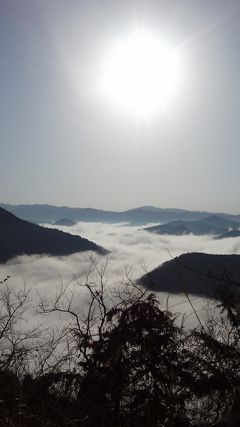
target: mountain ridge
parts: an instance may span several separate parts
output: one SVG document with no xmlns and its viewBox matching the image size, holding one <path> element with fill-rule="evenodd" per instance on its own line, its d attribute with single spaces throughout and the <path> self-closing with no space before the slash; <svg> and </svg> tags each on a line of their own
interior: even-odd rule
<svg viewBox="0 0 240 427">
<path fill-rule="evenodd" d="M 29 205 L 25 204 L 17 205 L 12 205 L 0 203 L 1 207 L 18 216 L 19 218 L 38 223 L 50 223 L 52 224 L 63 218 L 70 218 L 75 221 L 94 222 L 117 223 L 125 222 L 131 225 L 144 225 L 150 223 L 164 223 L 175 220 L 197 220 L 213 213 L 203 211 L 190 211 L 182 209 L 167 208 L 160 208 L 149 205 L 118 212 L 116 211 L 110 211 L 92 208 L 84 208 L 61 206 L 57 206 L 45 204 L 37 204 Z M 230 218 L 234 218 L 240 222 L 240 216 L 227 213 L 223 213 L 220 215 Z"/>
<path fill-rule="evenodd" d="M 230 254 L 231 255 L 214 254 L 210 254 L 199 252 L 189 252 L 181 255 L 163 263 L 158 267 L 141 277 L 138 281 L 140 285 L 158 292 L 165 292 L 172 294 L 187 293 L 204 297 L 218 297 L 218 290 L 224 286 L 235 285 L 235 287 L 240 293 L 240 255 Z"/>
<path fill-rule="evenodd" d="M 202 235 L 221 235 L 228 232 L 232 229 L 238 230 L 240 226 L 240 223 L 231 219 L 218 215 L 214 214 L 203 218 L 199 220 L 185 221 L 186 220 L 171 221 L 165 224 L 161 224 L 149 227 L 144 228 L 145 231 L 152 232 L 162 235 L 164 234 L 171 235 L 182 235 L 187 234 Z"/>
<path fill-rule="evenodd" d="M 109 252 L 100 246 L 84 238 L 60 231 L 61 230 L 47 228 L 28 222 L 17 217 L 11 213 L 0 207 L 0 262 L 5 262 L 16 256 L 22 255 L 43 254 L 58 256 L 69 255 L 78 252 L 89 251 L 93 251 L 103 255 Z"/>
</svg>

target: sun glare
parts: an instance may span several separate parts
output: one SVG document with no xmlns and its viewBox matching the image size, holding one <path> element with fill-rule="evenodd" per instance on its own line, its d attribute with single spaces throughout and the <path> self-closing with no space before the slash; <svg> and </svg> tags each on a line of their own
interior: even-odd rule
<svg viewBox="0 0 240 427">
<path fill-rule="evenodd" d="M 115 43 L 111 50 L 105 59 L 101 80 L 101 88 L 104 95 L 112 104 L 128 113 L 139 116 L 146 116 L 154 114 L 159 111 L 167 112 L 171 106 L 179 91 L 182 78 L 182 65 L 181 56 L 178 50 L 170 46 L 157 37 L 143 32 L 136 32 L 130 36 Z"/>
</svg>

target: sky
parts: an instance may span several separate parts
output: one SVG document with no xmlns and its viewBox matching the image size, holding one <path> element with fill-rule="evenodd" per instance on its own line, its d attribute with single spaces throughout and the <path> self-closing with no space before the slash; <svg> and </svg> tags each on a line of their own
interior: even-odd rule
<svg viewBox="0 0 240 427">
<path fill-rule="evenodd" d="M 240 53 L 239 49 L 240 29 L 240 4 L 238 0 L 124 0 L 120 1 L 110 0 L 0 0 L 0 201 L 7 203 L 42 203 L 119 210 L 145 205 L 240 213 L 240 170 L 239 166 L 240 152 L 239 134 L 240 126 Z M 181 90 L 168 112 L 159 111 L 151 117 L 139 118 L 111 105 L 99 90 L 99 80 L 104 59 L 116 40 L 125 39 L 136 27 L 158 35 L 180 50 L 183 64 L 183 76 Z"/>
</svg>

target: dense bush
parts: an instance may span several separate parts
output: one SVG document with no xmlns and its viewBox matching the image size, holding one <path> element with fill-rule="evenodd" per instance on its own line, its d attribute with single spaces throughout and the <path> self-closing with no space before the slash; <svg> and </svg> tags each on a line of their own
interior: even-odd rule
<svg viewBox="0 0 240 427">
<path fill-rule="evenodd" d="M 192 330 L 176 325 L 175 317 L 168 311 L 161 308 L 154 294 L 140 288 L 130 280 L 114 297 L 107 292 L 104 280 L 105 269 L 99 270 L 97 264 L 99 282 L 94 284 L 88 282 L 83 285 L 90 295 L 85 314 L 74 309 L 73 293 L 69 296 L 67 288 L 62 288 L 54 301 L 40 301 L 40 310 L 44 315 L 57 311 L 66 317 L 62 330 L 42 337 L 38 328 L 21 330 L 25 309 L 29 296 L 26 290 L 13 294 L 5 283 L 1 283 L 0 354 L 0 426 L 59 426 L 108 427 L 203 426 L 238 426 L 240 422 L 240 387 L 239 302 L 237 297 L 229 291 L 224 293 L 221 304 L 222 312 L 208 317 L 208 321 Z"/>
</svg>

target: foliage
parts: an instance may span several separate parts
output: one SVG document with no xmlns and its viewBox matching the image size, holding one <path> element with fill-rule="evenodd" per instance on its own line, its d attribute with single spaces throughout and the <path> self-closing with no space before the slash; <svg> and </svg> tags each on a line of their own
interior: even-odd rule
<svg viewBox="0 0 240 427">
<path fill-rule="evenodd" d="M 208 426 L 238 426 L 240 421 L 239 399 L 240 391 L 239 300 L 231 288 L 222 295 L 221 310 L 209 314 L 207 322 L 192 330 L 176 325 L 176 318 L 167 310 L 162 309 L 155 295 L 137 286 L 127 273 L 127 281 L 121 289 L 110 294 L 105 278 L 107 265 L 100 266 L 92 260 L 92 268 L 98 277 L 93 282 L 89 276 L 84 284 L 76 282 L 76 286 L 82 287 L 88 294 L 87 310 L 77 310 L 75 294 L 69 286 L 61 287 L 53 301 L 41 300 L 39 306 L 41 313 L 46 316 L 57 313 L 63 316 L 63 329 L 48 334 L 40 328 L 23 329 L 25 308 L 29 301 L 29 293 L 25 290 L 15 293 L 11 291 L 6 282 L 1 283 L 0 347 L 0 426 L 60 426 L 107 427 Z"/>
</svg>

